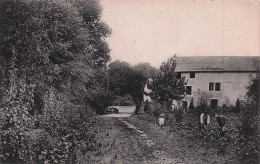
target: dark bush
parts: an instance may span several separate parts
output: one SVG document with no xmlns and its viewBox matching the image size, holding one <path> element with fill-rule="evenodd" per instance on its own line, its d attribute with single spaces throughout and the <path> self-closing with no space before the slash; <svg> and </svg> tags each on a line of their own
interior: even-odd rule
<svg viewBox="0 0 260 164">
<path fill-rule="evenodd" d="M 260 155 L 259 149 L 260 145 L 259 130 L 260 123 L 259 108 L 259 76 L 254 77 L 250 75 L 249 86 L 247 87 L 248 91 L 246 95 L 246 101 L 241 104 L 240 118 L 241 124 L 238 129 L 239 131 L 238 140 L 237 144 L 238 144 L 237 154 L 240 159 L 241 163 L 250 163 L 257 164 L 260 162 L 259 153 Z"/>
<path fill-rule="evenodd" d="M 72 153 L 74 148 L 76 149 L 79 142 L 87 149 L 89 144 L 93 145 L 89 137 L 91 127 L 83 122 L 90 119 L 91 107 L 91 101 L 97 103 L 102 107 L 110 103 L 110 98 L 109 94 L 105 94 L 106 88 L 104 87 L 105 79 L 103 68 L 109 60 L 109 49 L 104 39 L 112 32 L 107 25 L 100 18 L 102 9 L 98 1 L 85 1 L 79 0 L 62 2 L 58 0 L 45 1 L 39 0 L 5 0 L 0 1 L 1 15 L 0 33 L 1 37 L 0 70 L 5 73 L 0 75 L 0 116 L 1 127 L 0 130 L 0 158 L 4 158 L 4 163 L 75 163 L 75 154 Z M 88 48 L 90 44 L 92 48 Z"/>
<path fill-rule="evenodd" d="M 189 108 L 191 112 L 192 111 L 195 109 L 193 102 L 193 99 L 192 97 Z"/>
<path fill-rule="evenodd" d="M 240 112 L 241 111 L 241 107 L 239 99 L 237 99 L 236 103 L 236 107 L 234 112 Z"/>
<path fill-rule="evenodd" d="M 176 111 L 175 114 L 175 118 L 177 123 L 181 123 L 183 118 L 183 113 L 184 113 L 182 109 L 180 109 Z"/>
<path fill-rule="evenodd" d="M 156 109 L 153 111 L 153 113 L 155 117 L 159 117 L 159 116 L 161 113 L 161 111 Z"/>
<path fill-rule="evenodd" d="M 257 106 L 256 106 L 251 102 L 246 102 L 245 107 L 243 104 L 243 108 L 242 108 L 240 113 L 241 126 L 239 127 L 238 146 L 238 152 L 237 150 L 238 156 L 239 156 L 242 163 L 259 163 L 259 148 L 260 144 L 259 139 L 260 139 L 258 133 L 259 135 L 259 115 Z"/>
<path fill-rule="evenodd" d="M 221 111 L 222 109 L 222 113 L 226 113 L 227 112 L 227 108 L 226 104 L 223 104 L 222 107 Z"/>
<path fill-rule="evenodd" d="M 150 110 L 150 108 L 148 100 L 147 99 L 144 103 L 144 112 L 149 112 Z"/>
</svg>

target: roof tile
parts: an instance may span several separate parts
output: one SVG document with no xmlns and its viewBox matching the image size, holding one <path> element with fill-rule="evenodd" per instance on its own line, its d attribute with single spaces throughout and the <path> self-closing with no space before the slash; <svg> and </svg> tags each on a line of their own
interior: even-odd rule
<svg viewBox="0 0 260 164">
<path fill-rule="evenodd" d="M 175 71 L 178 72 L 187 72 L 198 71 L 202 72 L 215 71 L 221 72 L 232 71 L 241 71 L 241 72 L 245 71 L 250 72 L 250 71 L 255 72 L 260 69 L 260 57 L 256 57 L 256 56 L 252 57 L 240 56 L 209 56 L 205 57 L 199 56 L 193 57 L 176 57 L 176 61 L 177 63 Z"/>
</svg>

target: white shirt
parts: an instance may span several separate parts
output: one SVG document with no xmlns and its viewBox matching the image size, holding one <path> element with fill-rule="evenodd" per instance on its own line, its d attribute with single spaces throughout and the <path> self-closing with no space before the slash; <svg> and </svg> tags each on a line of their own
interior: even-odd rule
<svg viewBox="0 0 260 164">
<path fill-rule="evenodd" d="M 162 118 L 159 118 L 159 123 L 160 127 L 162 125 L 164 125 L 164 118 L 160 117 Z"/>
<path fill-rule="evenodd" d="M 203 120 L 204 118 L 204 114 L 203 112 L 200 116 L 200 122 L 201 124 L 205 122 Z M 211 123 L 210 122 L 210 118 L 208 114 L 207 116 L 207 124 Z"/>
</svg>

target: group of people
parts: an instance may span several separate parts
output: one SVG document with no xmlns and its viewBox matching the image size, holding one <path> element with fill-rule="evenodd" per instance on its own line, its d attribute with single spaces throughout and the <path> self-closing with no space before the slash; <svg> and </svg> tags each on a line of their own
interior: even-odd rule
<svg viewBox="0 0 260 164">
<path fill-rule="evenodd" d="M 210 117 L 208 112 L 207 111 L 200 114 L 200 128 L 199 128 L 200 130 L 204 129 L 206 132 L 209 127 L 210 123 Z M 215 113 L 214 116 L 219 126 L 219 135 L 223 135 L 224 133 L 224 132 L 223 128 L 226 123 L 227 119 L 227 117 L 223 115 L 220 115 Z"/>
<path fill-rule="evenodd" d="M 200 131 L 203 130 L 207 131 L 209 127 L 211 121 L 209 113 L 207 111 L 200 113 L 199 121 L 200 119 L 199 129 Z M 223 135 L 224 134 L 224 130 L 223 128 L 226 123 L 226 122 L 228 118 L 225 116 L 217 114 L 214 114 L 215 119 L 219 126 L 219 135 Z M 158 121 L 158 123 L 160 127 L 164 126 L 165 121 L 164 116 L 163 114 L 160 114 Z"/>
</svg>

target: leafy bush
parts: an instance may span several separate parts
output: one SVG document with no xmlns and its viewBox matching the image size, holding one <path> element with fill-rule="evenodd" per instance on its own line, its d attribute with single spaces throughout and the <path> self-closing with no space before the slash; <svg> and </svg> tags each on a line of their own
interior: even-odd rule
<svg viewBox="0 0 260 164">
<path fill-rule="evenodd" d="M 181 123 L 183 119 L 183 112 L 184 114 L 182 107 L 180 110 L 179 108 L 176 112 L 175 110 L 175 118 L 178 123 Z"/>
<path fill-rule="evenodd" d="M 18 80 L 16 76 L 13 76 L 10 78 L 11 86 L 8 92 L 6 89 L 2 100 L 3 102 L 0 108 L 1 114 L 4 114 L 3 125 L 1 128 L 1 143 L 3 154 L 5 160 L 15 161 L 19 161 L 22 157 L 25 152 L 23 148 L 27 146 L 26 142 L 24 142 L 24 137 L 22 137 L 22 134 L 30 129 L 34 127 L 32 117 L 29 113 L 33 101 L 33 97 L 34 85 L 26 85 L 25 81 L 20 79 Z M 16 74 L 13 72 L 14 75 Z"/>
<path fill-rule="evenodd" d="M 154 111 L 153 109 L 153 114 L 155 117 L 159 117 L 162 112 L 163 111 L 161 111 L 157 109 L 155 109 Z"/>
<path fill-rule="evenodd" d="M 217 113 L 227 113 L 236 112 L 236 107 L 231 105 L 228 105 L 228 106 L 224 104 L 223 104 L 221 108 L 217 108 L 216 112 L 217 110 Z"/>
<path fill-rule="evenodd" d="M 260 154 L 259 149 L 260 145 L 259 130 L 260 123 L 259 110 L 259 80 L 259 76 L 254 77 L 250 76 L 249 86 L 247 87 L 248 91 L 247 93 L 245 102 L 242 103 L 241 108 L 240 116 L 241 124 L 239 127 L 238 146 L 237 154 L 239 157 L 241 162 L 244 163 L 259 163 L 260 160 L 259 155 Z"/>
<path fill-rule="evenodd" d="M 150 108 L 148 100 L 147 99 L 144 103 L 144 112 L 149 112 L 150 110 Z"/>
<path fill-rule="evenodd" d="M 193 102 L 193 98 L 192 98 L 189 106 L 189 110 L 192 111 L 195 109 Z"/>
<path fill-rule="evenodd" d="M 104 71 L 101 70 L 109 59 L 109 48 L 104 38 L 110 35 L 111 31 L 107 25 L 101 21 L 101 7 L 97 0 L 85 1 L 79 0 L 62 2 L 58 0 L 47 1 L 37 0 L 4 0 L 0 2 L 1 11 L 0 16 L 1 22 L 0 26 L 1 44 L 0 64 L 1 74 L 0 86 L 1 92 L 0 99 L 1 127 L 0 131 L 1 139 L 1 147 L 4 158 L 4 162 L 37 163 L 75 163 L 73 151 L 77 148 L 79 144 L 87 150 L 93 145 L 91 137 L 92 131 L 91 127 L 86 120 L 90 120 L 90 101 L 100 103 L 96 99 L 90 100 L 91 97 L 105 97 L 103 92 L 104 88 Z M 94 86 L 98 87 L 98 89 L 92 87 Z"/>
<path fill-rule="evenodd" d="M 241 111 L 241 107 L 239 99 L 237 99 L 236 104 L 235 112 L 240 112 Z"/>
<path fill-rule="evenodd" d="M 78 146 L 79 141 L 82 148 L 82 144 L 84 144 L 86 149 L 90 148 L 89 144 L 93 142 L 88 138 L 92 132 L 90 123 L 86 123 L 82 120 L 90 120 L 84 113 L 85 110 L 81 107 L 76 108 L 76 106 L 67 101 L 67 97 L 63 94 L 61 94 L 54 90 L 50 90 L 44 99 L 44 114 L 38 117 L 41 129 L 33 129 L 33 119 L 25 120 L 27 118 L 23 115 L 20 117 L 18 113 L 14 113 L 10 110 L 11 114 L 6 111 L 8 106 L 6 105 L 4 109 L 6 116 L 6 122 L 3 130 L 1 130 L 1 144 L 5 162 L 18 162 L 22 161 L 26 163 L 74 163 L 73 160 L 77 160 L 73 156 L 73 152 Z M 15 109 L 13 105 L 13 110 Z M 11 102 L 11 104 L 15 104 Z"/>
<path fill-rule="evenodd" d="M 242 108 L 241 113 L 240 119 L 241 121 L 241 126 L 239 127 L 238 146 L 238 152 L 237 152 L 240 158 L 241 162 L 250 163 L 259 163 L 259 148 L 260 144 L 259 137 L 259 118 L 260 120 L 258 108 L 251 103 L 250 102 L 250 101 L 245 103 Z"/>
<path fill-rule="evenodd" d="M 211 111 L 210 110 L 210 108 L 208 104 L 209 100 L 209 95 L 207 93 L 199 91 L 198 93 L 199 93 L 197 101 L 197 105 L 196 110 L 197 111 L 200 113 L 198 114 L 202 113 Z"/>
</svg>

